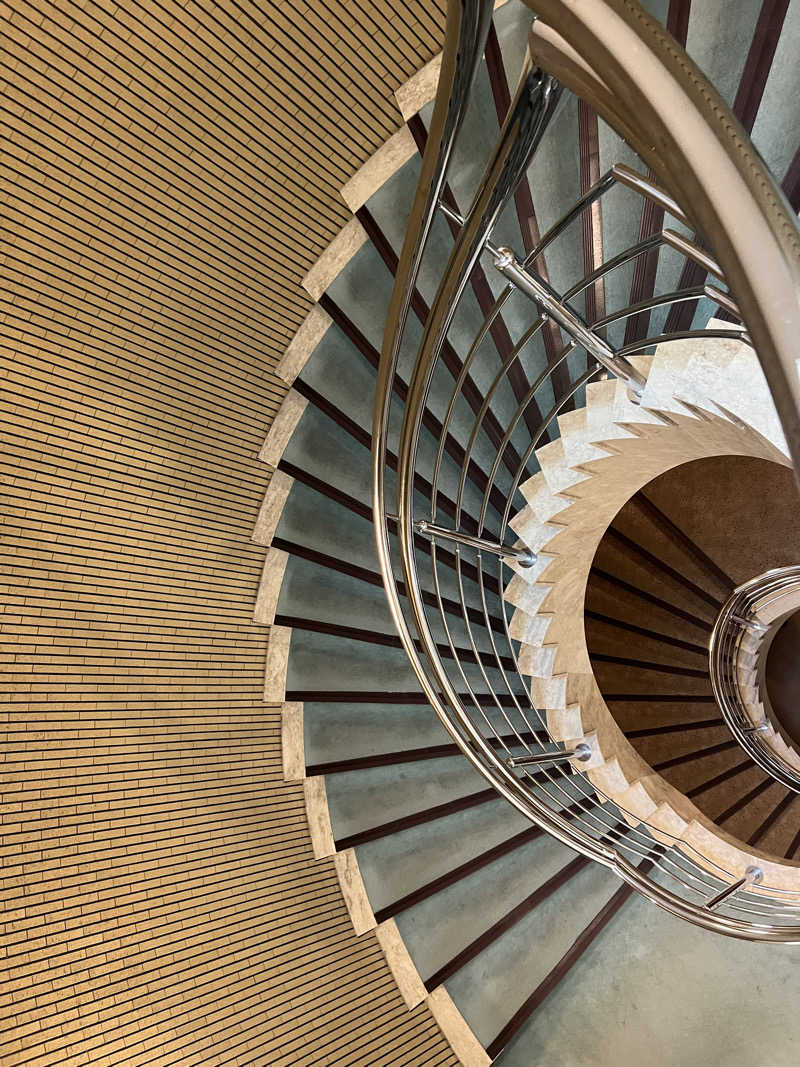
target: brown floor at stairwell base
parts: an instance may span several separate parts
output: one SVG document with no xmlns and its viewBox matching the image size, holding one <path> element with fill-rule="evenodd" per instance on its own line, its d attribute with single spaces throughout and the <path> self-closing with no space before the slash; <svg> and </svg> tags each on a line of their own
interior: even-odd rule
<svg viewBox="0 0 800 1067">
<path fill-rule="evenodd" d="M 773 711 L 780 723 L 792 739 L 800 746 L 800 613 L 794 613 L 780 628 L 774 638 L 767 657 L 765 678 L 767 691 Z"/>
<path fill-rule="evenodd" d="M 723 456 L 684 464 L 654 480 L 622 508 L 598 548 L 586 593 L 586 635 L 596 677 L 613 714 L 641 756 L 681 792 L 691 795 L 700 811 L 712 819 L 724 821 L 724 830 L 745 841 L 756 839 L 763 850 L 786 857 L 796 846 L 800 798 L 786 800 L 784 787 L 769 782 L 757 767 L 743 764 L 744 757 L 720 717 L 714 722 L 715 705 L 707 672 L 707 642 L 717 609 L 735 585 L 773 567 L 800 562 L 800 526 L 797 522 L 798 498 L 792 471 L 777 464 L 744 457 Z M 800 729 L 800 617 L 777 649 L 785 702 L 792 705 Z M 630 624 L 625 632 L 613 621 Z"/>
<path fill-rule="evenodd" d="M 646 496 L 673 520 L 687 536 L 738 584 L 768 569 L 800 562 L 800 499 L 792 470 L 775 463 L 750 457 L 721 456 L 687 463 L 663 475 L 645 487 Z"/>
</svg>

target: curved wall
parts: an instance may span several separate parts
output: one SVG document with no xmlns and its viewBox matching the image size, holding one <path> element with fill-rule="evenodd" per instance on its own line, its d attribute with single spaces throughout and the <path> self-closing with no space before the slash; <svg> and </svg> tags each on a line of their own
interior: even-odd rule
<svg viewBox="0 0 800 1067">
<path fill-rule="evenodd" d="M 4 678 L 7 701 L 0 715 L 3 795 L 0 1063 L 452 1064 L 456 1061 L 424 1007 L 408 1014 L 375 942 L 354 939 L 331 862 L 313 862 L 300 786 L 281 781 L 278 710 L 261 700 L 267 630 L 251 623 L 263 551 L 248 542 L 266 481 L 257 453 L 284 391 L 273 368 L 310 305 L 298 282 L 349 215 L 337 191 L 397 123 L 392 91 L 436 52 L 442 12 L 424 2 L 319 3 L 297 15 L 293 4 L 234 2 L 15 3 L 2 6 L 3 288 Z"/>
</svg>

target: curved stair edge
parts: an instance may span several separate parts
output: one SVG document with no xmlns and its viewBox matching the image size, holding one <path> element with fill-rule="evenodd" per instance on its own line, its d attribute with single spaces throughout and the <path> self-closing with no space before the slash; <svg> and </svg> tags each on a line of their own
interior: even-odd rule
<svg viewBox="0 0 800 1067">
<path fill-rule="evenodd" d="M 292 628 L 273 624 L 289 555 L 271 544 L 295 479 L 277 468 L 309 403 L 293 385 L 333 322 L 319 300 L 369 238 L 355 213 L 419 151 L 407 123 L 435 96 L 441 59 L 440 53 L 395 91 L 404 124 L 373 153 L 339 192 L 353 215 L 322 252 L 300 283 L 315 302 L 291 339 L 276 369 L 277 376 L 289 387 L 259 452 L 259 459 L 273 469 L 255 524 L 251 540 L 267 549 L 253 609 L 253 621 L 270 627 L 264 678 L 264 701 L 281 704 L 281 748 L 284 781 L 303 784 L 304 806 L 315 860 L 331 859 L 355 937 L 371 934 L 377 941 L 400 994 L 409 1011 L 424 1004 L 463 1067 L 489 1067 L 491 1058 L 442 984 L 428 992 L 393 918 L 378 923 L 371 906 L 354 847 L 337 852 L 330 818 L 324 775 L 307 776 L 304 747 L 303 702 L 285 700 Z M 503 6 L 508 0 L 496 0 L 495 8 Z"/>
<path fill-rule="evenodd" d="M 318 859 L 333 858 L 339 884 L 356 937 L 373 930 L 400 992 L 409 1008 L 424 1002 L 461 1063 L 485 1067 L 503 1047 L 500 1036 L 482 1045 L 442 984 L 427 994 L 393 918 L 378 924 L 369 902 L 355 851 L 346 849 L 336 853 L 324 775 L 314 773 L 307 778 L 303 745 L 303 703 L 285 700 L 292 628 L 273 625 L 286 562 L 285 555 L 271 543 L 295 479 L 276 468 L 264 499 L 253 539 L 267 549 L 255 610 L 262 621 L 268 620 L 277 634 L 265 675 L 265 699 L 282 703 L 282 747 L 286 781 L 303 782 L 306 812 Z M 325 287 L 335 280 L 370 237 L 358 218 L 346 223 L 303 280 L 304 287 L 316 301 L 285 351 L 277 375 L 291 387 L 335 320 L 326 310 Z M 396 132 L 391 149 L 383 144 L 363 166 L 359 185 L 357 173 L 342 189 L 342 197 L 353 212 L 361 209 L 359 201 L 382 168 L 386 166 L 385 182 L 404 164 L 403 154 L 409 144 L 405 126 Z M 260 457 L 272 467 L 278 465 L 308 403 L 296 389 L 291 389 L 265 440 Z M 396 92 L 404 120 L 413 119 L 435 93 L 438 66 L 436 58 Z M 627 900 L 628 887 L 619 887 L 609 903 Z M 588 943 L 587 933 L 595 929 L 591 924 L 575 943 Z M 557 966 L 573 959 L 569 951 Z"/>
<path fill-rule="evenodd" d="M 719 415 L 697 406 L 703 397 L 680 400 L 675 390 L 666 390 L 663 369 L 655 362 L 658 401 L 633 407 L 619 383 L 603 382 L 587 390 L 587 406 L 559 419 L 562 435 L 536 452 L 542 470 L 520 488 L 528 503 L 510 523 L 526 546 L 546 554 L 543 568 L 519 569 L 506 587 L 505 598 L 515 607 L 509 632 L 522 642 L 519 667 L 531 678 L 532 699 L 546 708 L 548 728 L 569 747 L 588 742 L 593 752 L 589 763 L 571 762 L 604 795 L 618 803 L 634 825 L 641 821 L 661 831 L 686 843 L 701 862 L 734 870 L 756 863 L 764 869 L 770 884 L 781 889 L 797 889 L 797 864 L 780 864 L 775 858 L 748 847 L 699 812 L 693 803 L 647 765 L 618 729 L 589 668 L 583 626 L 577 627 L 575 611 L 559 606 L 559 601 L 573 603 L 580 590 L 575 588 L 573 568 L 566 574 L 560 570 L 557 561 L 570 553 L 566 547 L 577 538 L 577 551 L 585 556 L 586 580 L 602 531 L 594 540 L 587 538 L 583 512 L 605 508 L 604 521 L 611 522 L 621 500 L 601 484 L 622 457 L 626 458 L 625 472 L 631 471 L 623 496 L 627 500 L 638 487 L 635 458 L 646 441 L 649 461 L 668 454 L 670 464 L 721 450 L 755 455 L 785 464 L 789 461 L 777 445 L 748 422 L 718 405 Z M 667 452 L 659 445 L 660 438 L 687 438 L 683 453 L 673 440 Z"/>
</svg>

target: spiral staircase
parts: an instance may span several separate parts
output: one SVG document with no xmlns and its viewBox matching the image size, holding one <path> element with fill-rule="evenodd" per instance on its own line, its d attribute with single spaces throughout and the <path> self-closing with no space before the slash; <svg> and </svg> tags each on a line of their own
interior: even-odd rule
<svg viewBox="0 0 800 1067">
<path fill-rule="evenodd" d="M 333 858 L 356 937 L 377 938 L 408 1008 L 426 1002 L 462 1064 L 529 1064 L 694 1063 L 794 1062 L 800 886 L 800 799 L 762 760 L 797 760 L 778 725 L 761 728 L 764 695 L 752 670 L 737 693 L 754 718 L 740 729 L 767 754 L 756 760 L 721 713 L 709 669 L 708 643 L 725 603 L 742 582 L 797 560 L 791 450 L 750 335 L 710 243 L 623 138 L 579 94 L 587 70 L 565 49 L 560 72 L 576 79 L 532 136 L 537 141 L 470 268 L 426 379 L 418 366 L 442 300 L 439 281 L 456 262 L 499 130 L 512 127 L 529 48 L 542 66 L 556 54 L 546 28 L 530 34 L 530 8 L 513 0 L 497 4 L 415 278 L 405 295 L 409 319 L 387 373 L 388 328 L 408 259 L 403 245 L 437 153 L 425 154 L 448 51 L 397 91 L 402 126 L 341 191 L 353 216 L 303 281 L 315 304 L 278 367 L 289 389 L 260 454 L 272 473 L 253 536 L 267 550 L 254 618 L 270 628 L 264 699 L 283 702 L 283 763 L 286 780 L 302 781 L 315 856 Z M 796 210 L 800 204 L 796 99 L 800 4 L 760 4 L 688 3 L 643 5 L 678 40 L 737 116 Z M 549 313 L 518 281 L 531 262 L 554 303 Z M 375 474 L 402 506 L 386 507 L 376 552 Z M 429 692 L 421 683 L 425 656 L 440 670 Z M 734 620 L 749 634 L 768 626 L 755 615 Z M 420 632 L 396 624 L 415 615 L 426 616 Z M 448 721 L 448 701 L 462 709 L 459 722 Z M 585 345 L 568 329 L 592 328 Z"/>
</svg>

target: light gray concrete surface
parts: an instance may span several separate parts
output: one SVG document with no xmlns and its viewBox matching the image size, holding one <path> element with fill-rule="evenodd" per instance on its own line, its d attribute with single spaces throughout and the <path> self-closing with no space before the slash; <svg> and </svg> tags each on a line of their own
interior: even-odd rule
<svg viewBox="0 0 800 1067">
<path fill-rule="evenodd" d="M 542 1062 L 554 1067 L 795 1067 L 800 1046 L 800 947 L 749 944 L 699 930 L 635 896 L 630 900 L 497 1061 L 499 1067 L 531 1067 Z"/>
</svg>

